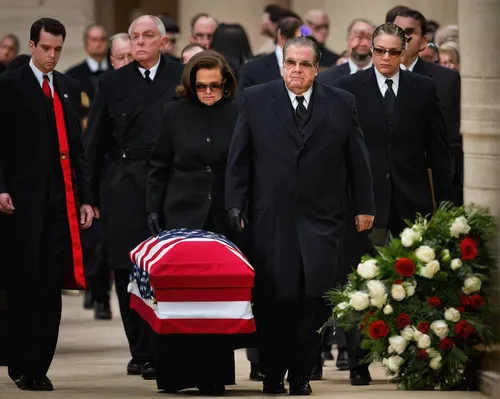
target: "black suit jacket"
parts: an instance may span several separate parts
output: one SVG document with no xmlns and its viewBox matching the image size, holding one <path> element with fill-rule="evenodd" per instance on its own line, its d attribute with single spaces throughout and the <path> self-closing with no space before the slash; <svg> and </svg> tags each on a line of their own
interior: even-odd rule
<svg viewBox="0 0 500 399">
<path fill-rule="evenodd" d="M 253 233 L 252 260 L 256 270 L 256 295 L 294 301 L 301 290 L 309 297 L 320 297 L 334 285 L 340 238 L 343 232 L 343 203 L 346 191 L 346 170 L 349 185 L 353 194 L 356 214 L 374 214 L 371 177 L 367 152 L 359 125 L 353 95 L 315 82 L 313 90 L 313 108 L 310 121 L 302 131 L 304 138 L 300 136 L 293 118 L 293 108 L 283 81 L 276 81 L 246 89 L 243 93 L 242 103 L 229 153 L 226 181 L 226 208 L 245 208 L 249 202 L 251 228 Z M 306 288 L 301 288 L 302 280 Z"/>
<path fill-rule="evenodd" d="M 83 90 L 88 96 L 91 104 L 95 96 L 95 92 L 94 87 L 92 80 L 93 75 L 86 61 L 81 62 L 83 63 L 78 64 L 66 71 L 66 75 L 78 81 L 80 84 Z"/>
<path fill-rule="evenodd" d="M 230 100 L 223 99 L 209 107 L 198 102 L 194 103 L 186 100 L 166 104 L 159 135 L 151 154 L 151 163 L 153 168 L 149 174 L 147 194 L 147 211 L 159 213 L 164 216 L 164 228 L 169 229 L 181 228 L 202 229 L 210 212 L 218 233 L 228 235 L 230 231 L 224 205 L 224 190 L 227 156 L 238 112 L 237 105 Z"/>
<path fill-rule="evenodd" d="M 246 63 L 238 72 L 239 78 L 237 92 L 237 102 L 241 102 L 241 95 L 244 89 L 255 85 L 267 83 L 273 80 L 279 79 L 281 78 L 280 67 L 279 69 L 277 58 L 274 52 L 273 53 L 262 56 Z"/>
<path fill-rule="evenodd" d="M 111 71 L 101 76 L 99 91 L 93 104 L 89 119 L 89 124 L 85 137 L 85 148 L 94 191 L 100 194 L 98 198 L 105 227 L 109 250 L 109 263 L 113 268 L 126 269 L 131 265 L 127 253 L 143 240 L 149 236 L 146 209 L 146 183 L 149 170 L 149 154 L 160 130 L 161 118 L 165 104 L 176 99 L 175 89 L 179 82 L 184 67 L 180 64 L 165 61 L 161 56 L 160 64 L 152 83 L 148 85 L 139 71 L 137 63 L 133 62 L 115 71 Z"/>
<path fill-rule="evenodd" d="M 335 65 L 339 57 L 336 53 L 331 51 L 325 47 L 323 45 L 320 49 L 322 54 L 320 62 L 320 70 L 331 67 Z"/>
<path fill-rule="evenodd" d="M 437 202 L 453 200 L 452 173 L 452 163 L 451 152 L 447 141 L 443 116 L 438 103 L 435 83 L 429 78 L 408 71 L 400 71 L 399 85 L 395 107 L 395 116 L 391 127 L 385 108 L 382 95 L 378 86 L 374 67 L 346 77 L 337 82 L 336 87 L 346 90 L 355 95 L 359 113 L 359 121 L 365 137 L 370 156 L 370 163 L 373 176 L 376 210 L 375 227 L 385 228 L 388 222 L 391 206 L 396 206 L 400 217 L 414 219 L 416 211 L 425 214 L 432 212 L 432 199 L 427 167 L 432 169 L 435 194 Z"/>
<path fill-rule="evenodd" d="M 340 65 L 336 65 L 329 68 L 320 73 L 317 78 L 318 81 L 333 87 L 337 82 L 337 81 L 346 76 L 350 75 L 350 66 L 347 62 Z"/>
</svg>

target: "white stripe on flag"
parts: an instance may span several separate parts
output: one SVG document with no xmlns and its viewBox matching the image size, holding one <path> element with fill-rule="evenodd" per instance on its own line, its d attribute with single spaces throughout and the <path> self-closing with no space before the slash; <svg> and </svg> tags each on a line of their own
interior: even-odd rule
<svg viewBox="0 0 500 399">
<path fill-rule="evenodd" d="M 162 319 L 248 319 L 253 319 L 251 304 L 249 301 L 222 301 L 220 302 L 158 302 L 158 316 Z"/>
</svg>

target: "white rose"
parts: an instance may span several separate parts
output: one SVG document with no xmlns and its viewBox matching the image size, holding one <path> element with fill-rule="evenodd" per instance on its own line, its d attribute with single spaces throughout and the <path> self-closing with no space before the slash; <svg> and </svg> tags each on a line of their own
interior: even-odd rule
<svg viewBox="0 0 500 399">
<path fill-rule="evenodd" d="M 457 238 L 462 234 L 468 234 L 471 228 L 470 227 L 467 222 L 467 219 L 463 216 L 462 216 L 455 219 L 450 228 L 450 232 L 451 236 Z"/>
<path fill-rule="evenodd" d="M 383 310 L 383 312 L 385 315 L 389 315 L 393 313 L 394 311 L 393 307 L 390 305 L 386 305 Z"/>
<path fill-rule="evenodd" d="M 387 364 L 388 368 L 393 372 L 395 373 L 399 372 L 401 366 L 404 362 L 404 360 L 402 357 L 398 356 L 392 356 L 388 359 Z"/>
<path fill-rule="evenodd" d="M 421 239 L 421 235 L 420 233 L 409 228 L 405 228 L 401 234 L 400 235 L 401 241 L 403 246 L 408 248 L 412 246 L 415 242 L 417 242 Z"/>
<path fill-rule="evenodd" d="M 375 259 L 370 259 L 362 263 L 358 264 L 357 271 L 357 272 L 362 278 L 367 279 L 372 279 L 376 277 L 378 275 L 379 271 L 379 267 L 378 267 Z"/>
<path fill-rule="evenodd" d="M 415 328 L 416 327 L 411 326 L 407 326 L 400 333 L 403 338 L 408 341 L 412 341 L 414 336 Z"/>
<path fill-rule="evenodd" d="M 428 263 L 432 261 L 436 258 L 435 252 L 431 247 L 427 246 L 421 246 L 415 250 L 415 254 L 419 260 L 420 260 L 425 263 Z"/>
<path fill-rule="evenodd" d="M 453 308 L 450 308 L 445 311 L 444 316 L 447 321 L 450 321 L 455 323 L 459 321 L 461 317 L 461 315 L 459 311 L 457 309 Z"/>
<path fill-rule="evenodd" d="M 456 258 L 451 261 L 451 269 L 455 271 L 456 270 L 462 267 L 462 263 L 463 264 L 461 260 L 457 258 Z"/>
<path fill-rule="evenodd" d="M 440 357 L 440 352 L 435 350 L 436 349 L 430 348 L 426 350 L 426 351 L 430 358 L 433 358 Z"/>
<path fill-rule="evenodd" d="M 478 277 L 474 276 L 470 276 L 469 278 L 468 276 L 464 282 L 463 292 L 467 294 L 470 294 L 478 291 L 481 289 L 482 283 L 480 279 Z"/>
<path fill-rule="evenodd" d="M 430 337 L 426 334 L 422 334 L 417 343 L 418 348 L 422 349 L 426 349 L 430 347 L 431 343 L 431 341 Z"/>
<path fill-rule="evenodd" d="M 417 343 L 420 340 L 423 335 L 423 333 L 421 331 L 417 330 L 414 333 L 413 338 Z"/>
<path fill-rule="evenodd" d="M 391 292 L 392 297 L 396 300 L 398 301 L 402 301 L 406 296 L 406 292 L 404 288 L 401 284 L 394 284 L 396 285 L 392 285 Z"/>
<path fill-rule="evenodd" d="M 388 366 L 388 358 L 383 358 L 382 363 L 383 365 Z"/>
<path fill-rule="evenodd" d="M 398 354 L 400 354 L 404 352 L 408 344 L 408 341 L 401 336 L 399 335 L 397 336 L 393 336 L 389 338 L 389 343 L 394 349 Z"/>
<path fill-rule="evenodd" d="M 350 298 L 350 304 L 355 310 L 360 311 L 361 311 L 367 308 L 370 304 L 370 299 L 368 294 L 363 292 L 358 291 L 358 292 L 353 293 Z"/>
<path fill-rule="evenodd" d="M 338 318 L 342 318 L 343 317 L 345 313 L 344 310 L 346 310 L 349 306 L 350 305 L 346 302 L 341 302 L 336 306 L 335 311 L 336 315 Z"/>
<path fill-rule="evenodd" d="M 450 251 L 447 249 L 443 249 L 441 253 L 441 257 L 442 261 L 446 262 L 450 261 L 451 257 Z"/>
<path fill-rule="evenodd" d="M 415 294 L 415 290 L 416 288 L 412 283 L 408 282 L 405 282 L 402 284 L 408 297 L 410 297 L 414 295 Z"/>
<path fill-rule="evenodd" d="M 441 362 L 442 358 L 441 355 L 430 360 L 429 365 L 429 367 L 435 370 L 437 370 L 441 368 Z"/>
<path fill-rule="evenodd" d="M 375 298 L 371 298 L 370 302 L 372 306 L 376 307 L 379 309 L 380 309 L 384 306 L 387 301 L 388 295 L 386 294 L 382 295 L 384 296 L 380 296 Z"/>
<path fill-rule="evenodd" d="M 389 345 L 388 350 L 387 350 L 389 354 L 391 354 L 395 352 L 395 349 L 391 346 L 393 345 Z"/>
<path fill-rule="evenodd" d="M 434 277 L 440 269 L 440 265 L 438 261 L 434 260 L 430 262 L 425 266 L 420 269 L 420 275 L 423 277 L 430 279 L 434 278 Z"/>
<path fill-rule="evenodd" d="M 443 320 L 438 320 L 431 323 L 430 328 L 434 333 L 437 337 L 438 336 L 441 340 L 448 336 L 449 330 L 447 323 Z"/>
</svg>

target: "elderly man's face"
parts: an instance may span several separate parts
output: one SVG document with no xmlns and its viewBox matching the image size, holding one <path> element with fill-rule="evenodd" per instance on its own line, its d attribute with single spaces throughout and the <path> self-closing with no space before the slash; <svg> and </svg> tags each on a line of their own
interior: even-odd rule
<svg viewBox="0 0 500 399">
<path fill-rule="evenodd" d="M 298 95 L 300 95 L 311 87 L 317 74 L 319 65 L 314 60 L 314 52 L 312 48 L 303 46 L 291 46 L 286 48 L 286 51 L 284 55 L 283 77 L 286 85 L 289 90 Z"/>
<path fill-rule="evenodd" d="M 133 59 L 131 51 L 131 45 L 129 39 L 114 39 L 111 51 L 111 57 L 110 55 L 112 65 L 115 70 L 120 68 L 130 63 Z"/>
<path fill-rule="evenodd" d="M 371 56 L 371 42 L 374 29 L 370 24 L 363 22 L 357 22 L 352 26 L 347 42 L 348 51 L 353 59 L 361 61 L 367 59 Z"/>
<path fill-rule="evenodd" d="M 132 56 L 137 62 L 156 62 L 158 59 L 161 51 L 165 44 L 165 37 L 161 36 L 158 28 L 154 21 L 147 17 L 144 17 L 136 21 L 132 27 L 130 36 Z"/>
<path fill-rule="evenodd" d="M 17 51 L 15 41 L 11 38 L 9 37 L 5 37 L 1 40 L 0 45 L 0 63 L 5 64 L 7 64 L 15 58 L 17 54 Z"/>
<path fill-rule="evenodd" d="M 325 44 L 328 37 L 329 31 L 329 17 L 325 14 L 320 15 L 316 15 L 312 16 L 307 22 L 312 31 L 312 36 L 321 44 Z"/>
<path fill-rule="evenodd" d="M 217 25 L 214 19 L 209 17 L 200 17 L 194 25 L 190 39 L 190 43 L 197 43 L 202 45 L 208 49 L 210 46 L 213 34 L 217 27 Z"/>
</svg>

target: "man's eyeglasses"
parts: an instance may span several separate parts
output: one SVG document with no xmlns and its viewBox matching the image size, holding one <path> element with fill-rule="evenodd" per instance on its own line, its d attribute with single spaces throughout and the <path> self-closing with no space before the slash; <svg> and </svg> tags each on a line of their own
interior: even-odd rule
<svg viewBox="0 0 500 399">
<path fill-rule="evenodd" d="M 402 54 L 403 50 L 399 49 L 391 49 L 387 50 L 382 48 L 377 47 L 373 47 L 373 49 L 372 50 L 374 55 L 379 56 L 383 56 L 387 53 L 389 56 L 394 58 L 399 56 Z"/>
<path fill-rule="evenodd" d="M 194 33 L 193 36 L 195 38 L 199 40 L 208 39 L 206 40 L 211 40 L 213 35 L 211 34 L 198 33 Z"/>
<path fill-rule="evenodd" d="M 223 87 L 223 83 L 221 82 L 213 82 L 215 83 L 206 84 L 200 83 L 196 83 L 195 87 L 197 92 L 206 92 L 207 88 L 211 89 L 210 90 L 210 91 L 215 92 L 221 91 Z"/>
<path fill-rule="evenodd" d="M 284 60 L 284 67 L 288 70 L 295 68 L 298 65 L 300 69 L 305 70 L 309 70 L 313 69 L 316 65 L 316 61 L 312 63 L 308 61 L 298 61 L 288 58 Z"/>
</svg>

